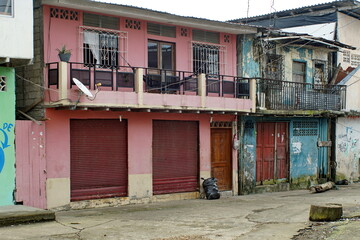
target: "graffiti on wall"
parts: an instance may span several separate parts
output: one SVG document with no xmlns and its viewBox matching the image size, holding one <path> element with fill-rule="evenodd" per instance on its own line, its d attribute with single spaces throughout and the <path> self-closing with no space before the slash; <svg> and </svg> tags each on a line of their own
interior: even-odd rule
<svg viewBox="0 0 360 240">
<path fill-rule="evenodd" d="M 0 137 L 0 173 L 1 173 L 5 164 L 5 154 L 4 150 L 9 147 L 10 147 L 8 133 L 12 133 L 11 132 L 14 125 L 10 123 L 4 123 L 0 129 L 0 133 L 4 136 Z"/>
<path fill-rule="evenodd" d="M 346 127 L 346 133 L 342 135 L 339 136 L 339 141 L 340 143 L 338 145 L 340 151 L 346 153 L 353 152 L 356 148 L 359 141 L 359 138 L 355 137 L 358 135 L 353 132 L 357 130 L 355 130 L 351 127 Z"/>
</svg>

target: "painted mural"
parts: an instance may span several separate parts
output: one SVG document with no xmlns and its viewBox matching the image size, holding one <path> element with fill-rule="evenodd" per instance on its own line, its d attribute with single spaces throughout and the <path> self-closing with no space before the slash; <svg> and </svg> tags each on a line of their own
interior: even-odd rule
<svg viewBox="0 0 360 240">
<path fill-rule="evenodd" d="M 14 144 L 15 112 L 15 78 L 14 69 L 10 68 L 0 67 L 1 86 L 0 91 L 0 206 L 5 205 L 10 205 L 14 204 L 14 200 L 13 196 L 15 188 L 15 151 Z"/>
</svg>

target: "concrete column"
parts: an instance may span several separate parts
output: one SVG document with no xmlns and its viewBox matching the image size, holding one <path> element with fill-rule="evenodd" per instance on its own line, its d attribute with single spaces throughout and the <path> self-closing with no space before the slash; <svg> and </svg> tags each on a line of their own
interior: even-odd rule
<svg viewBox="0 0 360 240">
<path fill-rule="evenodd" d="M 252 103 L 251 112 L 255 113 L 256 111 L 256 81 L 258 80 L 254 79 L 250 79 L 250 98 L 252 101 Z"/>
<path fill-rule="evenodd" d="M 137 93 L 138 99 L 138 105 L 143 105 L 143 91 L 144 93 L 143 84 L 143 72 L 144 72 L 142 68 L 136 68 L 135 71 L 135 92 Z"/>
<path fill-rule="evenodd" d="M 67 62 L 59 62 L 58 68 L 58 72 L 59 90 L 59 100 L 64 100 L 68 98 L 67 94 L 68 88 L 68 73 Z"/>
<path fill-rule="evenodd" d="M 206 75 L 204 74 L 200 74 L 198 77 L 198 94 L 201 98 L 201 107 L 205 107 L 206 105 Z"/>
</svg>

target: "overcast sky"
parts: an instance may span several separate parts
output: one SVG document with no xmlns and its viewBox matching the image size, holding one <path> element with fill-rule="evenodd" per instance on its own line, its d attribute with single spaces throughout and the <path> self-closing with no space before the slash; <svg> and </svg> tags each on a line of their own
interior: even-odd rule
<svg viewBox="0 0 360 240">
<path fill-rule="evenodd" d="M 183 16 L 190 16 L 215 20 L 219 20 L 221 21 L 260 15 L 272 12 L 296 8 L 306 6 L 315 5 L 321 3 L 331 2 L 331 0 L 224 0 L 220 1 L 208 0 L 96 0 L 96 1 L 128 5 L 146 8 L 154 10 L 162 11 Z"/>
</svg>

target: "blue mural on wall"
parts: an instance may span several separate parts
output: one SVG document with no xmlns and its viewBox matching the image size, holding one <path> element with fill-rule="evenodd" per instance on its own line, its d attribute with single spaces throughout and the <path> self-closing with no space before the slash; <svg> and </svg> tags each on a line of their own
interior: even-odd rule
<svg viewBox="0 0 360 240">
<path fill-rule="evenodd" d="M 13 124 L 8 123 L 4 123 L 2 127 L 0 130 L 1 131 L 3 136 L 3 140 L 1 141 L 0 139 L 0 173 L 2 172 L 5 162 L 5 154 L 4 149 L 5 149 L 11 146 L 9 144 L 8 132 L 10 133 L 13 126 Z"/>
</svg>

